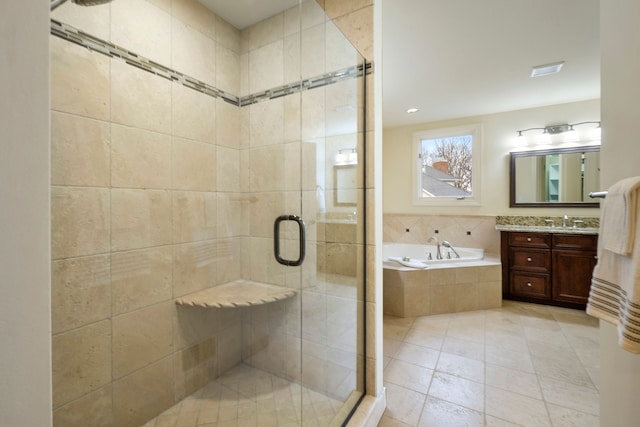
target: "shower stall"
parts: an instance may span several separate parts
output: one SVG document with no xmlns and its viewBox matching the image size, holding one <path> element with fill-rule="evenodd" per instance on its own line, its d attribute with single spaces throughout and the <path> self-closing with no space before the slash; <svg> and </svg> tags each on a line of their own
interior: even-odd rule
<svg viewBox="0 0 640 427">
<path fill-rule="evenodd" d="M 158 0 L 56 1 L 51 14 L 52 274 L 53 426 L 141 426 L 188 425 L 323 426 L 345 424 L 365 392 L 365 170 L 365 80 L 370 67 L 316 1 Z M 261 10 L 277 3 L 281 9 Z"/>
</svg>

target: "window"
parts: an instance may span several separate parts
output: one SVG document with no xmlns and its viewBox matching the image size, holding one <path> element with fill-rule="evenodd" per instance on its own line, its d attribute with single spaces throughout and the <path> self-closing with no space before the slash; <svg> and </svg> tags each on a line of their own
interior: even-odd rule
<svg viewBox="0 0 640 427">
<path fill-rule="evenodd" d="M 479 125 L 472 125 L 462 127 L 437 129 L 419 132 L 414 134 L 415 171 L 414 176 L 414 204 L 427 204 L 452 205 L 461 203 L 468 204 L 479 204 L 480 148 L 481 129 Z"/>
</svg>

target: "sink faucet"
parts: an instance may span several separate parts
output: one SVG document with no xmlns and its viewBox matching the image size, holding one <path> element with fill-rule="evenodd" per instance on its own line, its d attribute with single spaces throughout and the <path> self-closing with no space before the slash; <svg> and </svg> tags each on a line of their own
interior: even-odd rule
<svg viewBox="0 0 640 427">
<path fill-rule="evenodd" d="M 453 251 L 456 256 L 456 258 L 460 258 L 460 256 L 459 254 L 451 244 L 451 243 L 447 241 L 443 241 L 442 244 L 442 246 L 449 248 L 452 252 Z"/>
<path fill-rule="evenodd" d="M 562 225 L 563 229 L 567 227 L 567 222 L 569 219 L 568 215 L 565 214 L 563 217 L 563 220 Z"/>
<path fill-rule="evenodd" d="M 436 259 L 440 260 L 443 259 L 441 252 L 441 246 L 439 240 L 434 236 L 433 236 L 429 238 L 427 242 L 429 243 L 430 242 L 435 241 L 437 246 Z"/>
</svg>

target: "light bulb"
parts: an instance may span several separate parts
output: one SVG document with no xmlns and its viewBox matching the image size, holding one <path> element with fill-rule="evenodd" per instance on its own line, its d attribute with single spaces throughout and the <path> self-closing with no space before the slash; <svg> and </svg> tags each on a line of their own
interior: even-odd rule
<svg viewBox="0 0 640 427">
<path fill-rule="evenodd" d="M 578 132 L 571 126 L 569 131 L 566 132 L 564 136 L 564 142 L 566 143 L 579 141 L 580 140 Z"/>
<path fill-rule="evenodd" d="M 522 133 L 522 131 L 518 131 L 518 135 L 514 138 L 514 146 L 518 147 L 522 147 L 527 145 L 527 138 Z"/>
<path fill-rule="evenodd" d="M 552 141 L 551 136 L 545 129 L 538 137 L 538 141 L 537 141 L 539 145 L 550 145 Z"/>
</svg>

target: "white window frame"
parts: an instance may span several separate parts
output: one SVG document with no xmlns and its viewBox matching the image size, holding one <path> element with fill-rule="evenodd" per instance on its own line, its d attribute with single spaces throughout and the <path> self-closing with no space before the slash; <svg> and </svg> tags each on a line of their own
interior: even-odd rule
<svg viewBox="0 0 640 427">
<path fill-rule="evenodd" d="M 413 195 L 413 204 L 419 206 L 477 206 L 481 204 L 480 192 L 481 190 L 481 164 L 482 126 L 479 124 L 470 124 L 468 125 L 444 128 L 433 129 L 416 132 L 413 135 L 413 149 L 412 151 L 413 175 L 412 191 Z M 472 135 L 472 196 L 463 198 L 449 197 L 421 197 L 422 186 L 421 161 L 420 155 L 421 151 L 421 141 L 425 139 L 432 139 L 459 136 L 461 135 Z"/>
</svg>

